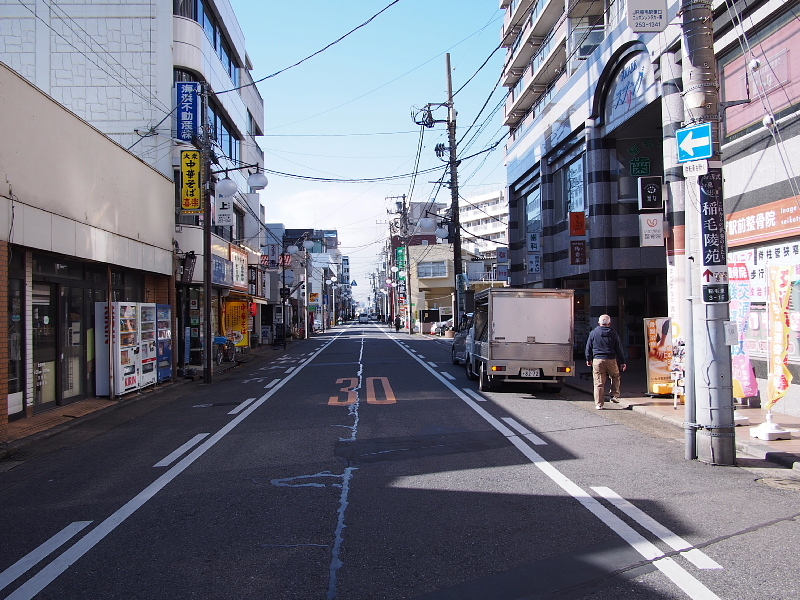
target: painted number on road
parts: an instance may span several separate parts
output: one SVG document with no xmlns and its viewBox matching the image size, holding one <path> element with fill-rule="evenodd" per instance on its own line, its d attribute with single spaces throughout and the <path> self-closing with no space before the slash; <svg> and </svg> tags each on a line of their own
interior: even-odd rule
<svg viewBox="0 0 800 600">
<path fill-rule="evenodd" d="M 396 399 L 387 377 L 370 377 L 366 379 L 367 404 L 392 404 L 396 403 Z M 348 406 L 354 404 L 358 401 L 358 396 L 356 390 L 358 387 L 358 378 L 342 378 L 336 380 L 336 384 L 349 384 L 338 391 L 345 393 L 347 397 L 343 400 L 339 400 L 339 396 L 330 396 L 328 404 L 332 406 Z M 384 399 L 378 399 L 376 391 L 376 381 L 380 382 Z"/>
</svg>

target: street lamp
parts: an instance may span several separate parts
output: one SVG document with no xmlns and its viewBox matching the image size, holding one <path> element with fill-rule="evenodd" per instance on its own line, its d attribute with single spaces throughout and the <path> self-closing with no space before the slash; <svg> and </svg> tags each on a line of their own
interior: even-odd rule
<svg viewBox="0 0 800 600">
<path fill-rule="evenodd" d="M 332 276 L 324 282 L 329 285 L 331 290 L 331 298 L 332 326 L 335 326 L 337 324 L 336 317 L 336 303 L 335 296 L 336 284 L 338 280 L 337 276 Z"/>
<path fill-rule="evenodd" d="M 211 284 L 213 263 L 211 252 L 212 245 L 211 240 L 212 215 L 209 194 L 205 193 L 203 212 L 203 262 L 204 266 L 203 285 L 204 304 L 203 309 L 204 326 L 203 331 L 204 338 L 203 347 L 204 383 L 208 384 L 212 383 L 212 346 L 211 301 L 212 288 Z M 236 182 L 226 176 L 215 184 L 214 190 L 217 195 L 225 197 L 232 196 L 237 193 L 238 189 Z M 265 175 L 257 171 L 248 175 L 247 184 L 251 190 L 262 190 L 269 184 Z M 209 175 L 216 175 L 244 169 L 254 168 L 259 169 L 258 165 L 248 165 L 246 166 L 210 172 Z"/>
</svg>

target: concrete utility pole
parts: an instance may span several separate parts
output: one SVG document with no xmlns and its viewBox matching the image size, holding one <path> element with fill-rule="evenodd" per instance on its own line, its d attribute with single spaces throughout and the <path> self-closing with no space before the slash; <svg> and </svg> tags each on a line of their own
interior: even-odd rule
<svg viewBox="0 0 800 600">
<path fill-rule="evenodd" d="M 448 237 L 453 245 L 454 283 L 454 304 L 453 308 L 454 322 L 457 325 L 465 311 L 466 305 L 465 290 L 461 290 L 462 282 L 463 264 L 461 246 L 458 181 L 457 168 L 459 163 L 457 156 L 456 123 L 457 112 L 454 107 L 452 85 L 450 54 L 446 53 L 448 100 L 445 104 L 429 104 L 419 111 L 423 116 L 419 118 L 415 116 L 415 123 L 432 129 L 436 123 L 446 123 L 448 128 L 449 162 L 451 202 Z M 447 107 L 448 115 L 445 121 L 433 119 L 432 107 L 434 107 Z M 442 156 L 437 146 L 437 155 Z"/>
<path fill-rule="evenodd" d="M 457 172 L 458 161 L 457 156 L 456 125 L 456 118 L 457 114 L 454 107 L 452 85 L 450 54 L 446 53 L 446 60 L 448 96 L 448 117 L 447 121 L 448 133 L 450 182 L 451 198 L 451 214 L 453 254 L 455 291 L 454 324 L 458 324 L 466 308 L 464 294 L 460 288 L 463 271 L 460 226 L 458 177 Z"/>
<path fill-rule="evenodd" d="M 727 268 L 727 250 L 725 237 L 719 124 L 720 120 L 719 88 L 713 40 L 713 20 L 712 3 L 708 0 L 682 0 L 684 54 L 682 68 L 684 107 L 687 124 L 710 123 L 712 152 L 708 173 L 686 182 L 686 207 L 699 206 L 699 215 L 692 210 L 686 213 L 687 251 L 691 265 L 688 278 L 696 277 L 690 288 L 702 291 L 702 303 L 699 297 L 692 303 L 693 339 L 687 341 L 687 361 L 694 365 L 693 381 L 686 380 L 687 387 L 694 385 L 696 409 L 696 424 L 690 424 L 696 435 L 697 458 L 702 462 L 718 465 L 735 465 L 736 461 L 730 348 L 725 343 L 724 327 L 729 318 Z"/>
</svg>

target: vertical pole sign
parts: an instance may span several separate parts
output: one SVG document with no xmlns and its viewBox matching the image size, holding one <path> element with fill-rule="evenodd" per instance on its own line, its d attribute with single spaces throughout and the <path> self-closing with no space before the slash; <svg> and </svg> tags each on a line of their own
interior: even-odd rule
<svg viewBox="0 0 800 600">
<path fill-rule="evenodd" d="M 180 152 L 181 178 L 181 212 L 184 214 L 199 214 L 203 212 L 204 207 L 202 177 L 202 169 L 201 152 L 198 150 L 184 150 Z"/>
<path fill-rule="evenodd" d="M 197 82 L 177 82 L 176 87 L 177 123 L 178 121 L 177 134 L 178 139 L 188 142 L 193 142 L 200 129 L 200 88 L 201 84 Z"/>
<path fill-rule="evenodd" d="M 702 254 L 702 266 L 700 272 L 703 302 L 708 303 L 729 303 L 728 273 L 726 239 L 722 193 L 722 170 L 718 168 L 713 168 L 705 175 L 698 177 L 700 197 L 700 238 Z"/>
</svg>

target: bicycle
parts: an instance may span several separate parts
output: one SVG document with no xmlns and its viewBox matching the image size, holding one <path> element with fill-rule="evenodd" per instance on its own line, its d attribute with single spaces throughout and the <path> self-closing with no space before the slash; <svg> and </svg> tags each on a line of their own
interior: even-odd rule
<svg viewBox="0 0 800 600">
<path fill-rule="evenodd" d="M 235 346 L 229 338 L 222 336 L 217 336 L 213 339 L 216 346 L 216 352 L 215 356 L 216 364 L 219 365 L 224 361 L 230 362 L 235 360 Z"/>
</svg>

